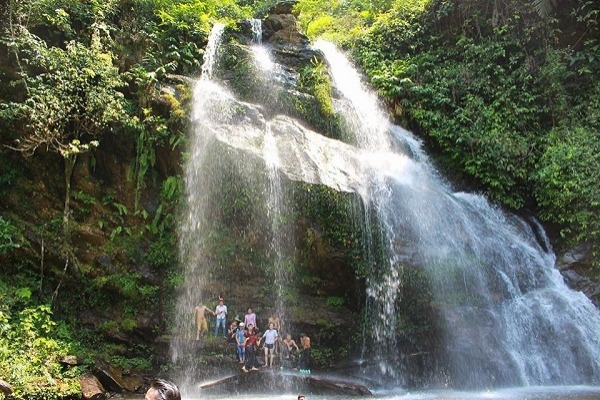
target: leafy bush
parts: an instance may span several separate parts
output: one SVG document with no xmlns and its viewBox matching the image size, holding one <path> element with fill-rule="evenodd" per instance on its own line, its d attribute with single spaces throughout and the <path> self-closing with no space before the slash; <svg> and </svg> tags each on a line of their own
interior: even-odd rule
<svg viewBox="0 0 600 400">
<path fill-rule="evenodd" d="M 77 348 L 67 328 L 63 325 L 59 325 L 52 320 L 52 311 L 48 305 L 28 306 L 20 310 L 9 306 L 10 303 L 17 304 L 19 299 L 28 300 L 32 291 L 22 289 L 14 290 L 2 284 L 0 295 L 2 302 L 0 308 L 0 376 L 14 386 L 14 399 L 28 399 L 33 398 L 58 399 L 70 396 L 78 396 L 80 392 L 78 377 L 80 371 L 76 368 L 66 370 L 61 366 L 60 361 L 64 356 L 71 355 Z"/>
<path fill-rule="evenodd" d="M 600 181 L 600 138 L 596 132 L 591 132 L 584 128 L 575 126 L 555 129 L 549 134 L 547 146 L 539 161 L 535 183 L 534 192 L 537 200 L 542 208 L 541 216 L 543 220 L 560 223 L 563 228 L 561 234 L 567 236 L 572 236 L 576 239 L 584 239 L 600 241 L 600 191 L 597 186 Z"/>
</svg>

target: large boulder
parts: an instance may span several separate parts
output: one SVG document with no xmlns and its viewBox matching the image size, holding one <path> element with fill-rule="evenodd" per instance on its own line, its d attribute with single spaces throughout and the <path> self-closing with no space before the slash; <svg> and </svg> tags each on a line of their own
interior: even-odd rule
<svg viewBox="0 0 600 400">
<path fill-rule="evenodd" d="M 79 378 L 82 394 L 82 398 L 85 400 L 97 400 L 106 399 L 106 391 L 101 383 L 96 376 L 90 373 L 86 373 Z"/>
<path fill-rule="evenodd" d="M 297 2 L 298 1 L 292 0 L 290 1 L 281 1 L 275 4 L 269 11 L 269 15 L 286 14 L 291 14 L 293 13 L 293 9 Z"/>
<path fill-rule="evenodd" d="M 307 36 L 298 31 L 297 25 L 297 21 L 294 15 L 290 14 L 276 14 L 266 18 L 263 23 L 263 39 L 265 43 L 282 46 L 292 47 L 297 46 L 305 46 L 309 45 L 310 41 Z"/>
<path fill-rule="evenodd" d="M 295 119 L 282 115 L 278 115 L 269 119 L 261 106 L 239 101 L 225 92 L 209 94 L 210 92 L 224 90 L 214 85 L 196 88 L 205 92 L 205 96 L 214 100 L 204 106 L 203 114 L 197 117 L 210 127 L 210 134 L 214 134 L 217 140 L 228 147 L 244 153 L 244 157 L 253 156 L 261 159 L 265 157 L 265 143 L 270 142 L 278 155 L 279 169 L 289 180 L 325 185 L 341 192 L 363 193 L 365 178 L 363 152 L 355 147 L 337 140 L 333 140 L 304 127 Z M 222 115 L 231 110 L 230 115 Z"/>
<path fill-rule="evenodd" d="M 134 376 L 127 376 L 122 373 L 122 371 L 116 369 L 102 362 L 98 362 L 93 369 L 94 374 L 103 385 L 105 387 L 110 391 L 119 393 L 126 392 L 135 392 L 142 387 L 143 383 L 142 377 Z"/>
</svg>

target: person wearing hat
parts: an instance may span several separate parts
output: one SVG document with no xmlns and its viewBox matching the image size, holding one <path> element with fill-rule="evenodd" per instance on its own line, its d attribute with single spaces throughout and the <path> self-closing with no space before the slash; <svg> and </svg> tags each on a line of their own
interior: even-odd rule
<svg viewBox="0 0 600 400">
<path fill-rule="evenodd" d="M 239 359 L 239 363 L 245 364 L 245 335 L 244 337 L 245 329 L 245 324 L 242 322 L 240 322 L 236 331 L 234 335 L 236 342 L 237 354 Z"/>
</svg>

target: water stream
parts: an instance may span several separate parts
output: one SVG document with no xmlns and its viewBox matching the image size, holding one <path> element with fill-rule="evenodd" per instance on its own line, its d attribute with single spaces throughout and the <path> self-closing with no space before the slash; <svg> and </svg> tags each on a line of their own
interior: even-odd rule
<svg viewBox="0 0 600 400">
<path fill-rule="evenodd" d="M 558 386 L 556 387 L 537 387 L 515 388 L 467 392 L 463 391 L 442 390 L 434 391 L 413 391 L 377 392 L 370 398 L 382 400 L 596 400 L 600 398 L 600 388 L 583 386 Z M 267 395 L 270 400 L 296 400 L 297 393 L 279 393 Z M 307 394 L 307 400 L 348 400 L 347 396 L 320 396 Z M 209 399 L 213 400 L 224 399 L 231 399 L 230 395 L 216 396 L 198 396 L 184 397 L 185 400 L 194 400 Z M 234 397 L 240 400 L 262 400 L 267 397 L 263 395 L 241 394 Z M 123 400 L 143 400 L 141 396 L 123 397 Z"/>
</svg>

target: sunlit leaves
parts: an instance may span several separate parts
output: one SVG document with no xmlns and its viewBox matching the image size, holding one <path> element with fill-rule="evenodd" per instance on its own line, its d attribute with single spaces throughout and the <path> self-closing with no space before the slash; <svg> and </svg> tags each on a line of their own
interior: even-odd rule
<svg viewBox="0 0 600 400">
<path fill-rule="evenodd" d="M 39 147 L 59 153 L 65 156 L 89 150 L 93 138 L 98 136 L 112 122 L 123 118 L 125 114 L 124 110 L 123 95 L 118 89 L 124 85 L 116 68 L 112 64 L 112 55 L 99 47 L 90 47 L 74 41 L 69 42 L 65 49 L 54 47 L 48 48 L 42 41 L 31 35 L 23 47 L 23 53 L 32 71 L 26 78 L 30 94 L 24 102 L 11 104 L 15 116 L 22 121 L 24 134 L 16 147 L 26 153 L 31 154 Z M 86 138 L 87 142 L 82 142 L 82 138 Z"/>
<path fill-rule="evenodd" d="M 562 234 L 568 235 L 575 233 L 577 238 L 583 238 L 600 240 L 600 172 L 600 137 L 597 131 L 590 131 L 581 127 L 567 127 L 553 130 L 547 139 L 548 143 L 540 159 L 534 188 L 536 199 L 542 207 L 541 217 L 545 220 L 557 222 L 564 226 Z"/>
</svg>

